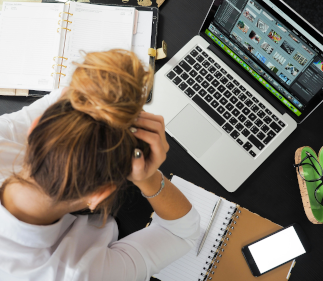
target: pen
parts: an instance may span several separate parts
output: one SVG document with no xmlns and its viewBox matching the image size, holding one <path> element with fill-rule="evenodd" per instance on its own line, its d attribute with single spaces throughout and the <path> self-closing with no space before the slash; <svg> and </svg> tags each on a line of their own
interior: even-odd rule
<svg viewBox="0 0 323 281">
<path fill-rule="evenodd" d="M 210 229 L 213 222 L 218 209 L 219 209 L 220 204 L 222 200 L 220 197 L 219 199 L 215 206 L 214 207 L 210 220 L 204 235 L 200 244 L 199 247 L 197 254 L 197 256 L 198 256 L 201 250 L 202 249 L 208 234 Z"/>
</svg>

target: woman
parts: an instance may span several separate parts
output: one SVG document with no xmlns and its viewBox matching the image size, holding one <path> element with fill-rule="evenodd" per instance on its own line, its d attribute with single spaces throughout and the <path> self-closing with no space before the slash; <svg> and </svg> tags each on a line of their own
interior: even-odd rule
<svg viewBox="0 0 323 281">
<path fill-rule="evenodd" d="M 0 117 L 0 167 L 1 171 L 0 208 L 0 280 L 10 281 L 15 280 L 92 280 L 149 280 L 151 276 L 186 253 L 194 246 L 199 234 L 199 215 L 182 193 L 157 170 L 166 157 L 169 147 L 165 137 L 163 118 L 141 111 L 146 99 L 146 93 L 150 88 L 153 73 L 144 69 L 134 54 L 119 49 L 107 52 L 87 54 L 83 64 L 76 69 L 69 88 L 55 91 L 18 112 Z M 125 188 L 127 179 L 133 182 L 148 199 L 156 214 L 150 226 L 117 241 L 118 231 L 116 223 L 112 216 L 120 206 L 120 197 Z M 76 215 L 74 212 L 90 210 L 94 215 Z"/>
</svg>

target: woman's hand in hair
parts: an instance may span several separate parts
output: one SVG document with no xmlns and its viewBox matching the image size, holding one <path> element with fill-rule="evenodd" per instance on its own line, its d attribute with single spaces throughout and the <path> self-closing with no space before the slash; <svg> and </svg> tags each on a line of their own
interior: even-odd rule
<svg viewBox="0 0 323 281">
<path fill-rule="evenodd" d="M 129 176 L 128 179 L 138 185 L 138 183 L 149 179 L 155 174 L 160 165 L 164 162 L 166 158 L 166 154 L 169 149 L 169 145 L 166 139 L 165 128 L 164 120 L 162 116 L 158 116 L 150 113 L 145 112 L 141 112 L 135 124 L 136 128 L 130 128 L 136 138 L 140 139 L 144 141 L 150 145 L 150 154 L 147 159 L 144 159 L 143 154 L 140 150 L 135 150 L 132 162 L 132 172 Z"/>
</svg>

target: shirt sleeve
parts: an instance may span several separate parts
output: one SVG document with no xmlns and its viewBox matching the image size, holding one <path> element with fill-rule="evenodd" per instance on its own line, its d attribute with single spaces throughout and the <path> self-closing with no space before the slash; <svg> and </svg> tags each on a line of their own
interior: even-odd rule
<svg viewBox="0 0 323 281">
<path fill-rule="evenodd" d="M 107 280 L 134 281 L 144 280 L 149 281 L 151 277 L 165 267 L 186 254 L 193 248 L 199 237 L 200 231 L 200 216 L 193 206 L 189 213 L 179 219 L 170 221 L 162 219 L 155 214 L 152 224 L 147 228 L 141 230 L 111 244 L 108 250 L 109 258 L 110 263 L 106 269 L 104 276 L 108 276 Z M 117 267 L 119 270 L 112 270 Z"/>
<path fill-rule="evenodd" d="M 4 140 L 12 142 L 23 145 L 26 143 L 27 134 L 28 130 L 32 123 L 34 119 L 42 115 L 47 108 L 58 100 L 61 94 L 62 89 L 58 89 L 53 91 L 49 94 L 39 99 L 30 105 L 22 108 L 21 110 L 10 114 L 5 114 L 0 117 L 0 141 Z"/>
</svg>

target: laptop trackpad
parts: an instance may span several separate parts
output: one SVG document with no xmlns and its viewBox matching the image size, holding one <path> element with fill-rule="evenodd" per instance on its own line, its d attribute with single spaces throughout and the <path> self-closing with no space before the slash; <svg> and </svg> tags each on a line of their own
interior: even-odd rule
<svg viewBox="0 0 323 281">
<path fill-rule="evenodd" d="M 177 116 L 170 121 L 167 125 L 168 130 L 172 133 L 177 140 L 188 148 L 192 152 L 198 157 L 200 157 L 220 138 L 221 134 L 215 127 L 211 125 L 209 121 L 204 118 L 194 107 L 188 104 Z"/>
</svg>

